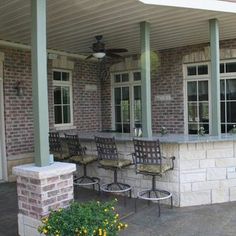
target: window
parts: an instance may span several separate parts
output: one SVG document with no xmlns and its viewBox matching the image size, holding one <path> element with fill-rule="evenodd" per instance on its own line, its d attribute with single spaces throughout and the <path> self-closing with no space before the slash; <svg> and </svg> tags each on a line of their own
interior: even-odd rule
<svg viewBox="0 0 236 236">
<path fill-rule="evenodd" d="M 132 72 L 118 73 L 113 75 L 113 80 L 112 87 L 113 85 L 114 103 L 114 119 L 113 121 L 114 125 L 114 129 L 118 132 L 124 133 L 128 133 L 132 132 L 133 128 L 137 127 L 141 127 L 141 76 L 140 72 L 134 71 L 136 72 Z"/>
<path fill-rule="evenodd" d="M 190 65 L 186 67 L 187 69 L 186 78 L 187 102 L 186 106 L 187 112 L 187 134 L 197 134 L 199 129 L 203 126 L 205 133 L 209 133 L 209 97 L 208 74 L 208 64 L 201 64 L 199 65 Z"/>
<path fill-rule="evenodd" d="M 59 126 L 72 125 L 72 86 L 71 73 L 67 71 L 55 70 L 53 72 L 53 80 L 54 100 L 54 116 L 55 126 Z"/>
<path fill-rule="evenodd" d="M 186 66 L 186 74 L 185 72 L 187 101 L 186 107 L 187 115 L 186 121 L 187 120 L 186 128 L 188 134 L 197 134 L 200 127 L 204 127 L 206 133 L 209 133 L 209 109 L 210 105 L 209 100 L 209 87 L 210 77 L 208 74 L 208 65 L 200 65 L 192 65 Z M 231 131 L 234 125 L 236 125 L 236 61 L 226 61 L 220 63 L 220 72 L 221 76 L 220 81 L 220 96 L 221 118 L 221 133 L 227 133 Z M 202 74 L 207 73 L 204 75 Z"/>
<path fill-rule="evenodd" d="M 233 126 L 236 125 L 236 78 L 234 79 L 224 78 L 220 80 L 220 85 L 221 95 L 220 93 L 221 101 L 221 132 L 224 133 L 230 132 L 231 129 L 233 129 Z"/>
</svg>

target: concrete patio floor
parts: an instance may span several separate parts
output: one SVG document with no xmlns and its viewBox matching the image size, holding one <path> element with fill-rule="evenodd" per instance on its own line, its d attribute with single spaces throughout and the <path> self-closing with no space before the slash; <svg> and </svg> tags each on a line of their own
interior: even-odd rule
<svg viewBox="0 0 236 236">
<path fill-rule="evenodd" d="M 134 200 L 127 200 L 127 204 L 124 208 L 124 202 L 119 198 L 118 206 L 117 208 L 124 222 L 128 223 L 130 227 L 125 231 L 120 233 L 120 236 L 236 236 L 236 202 L 212 205 L 207 206 L 179 208 L 170 209 L 164 206 L 162 208 L 162 214 L 160 218 L 157 215 L 157 209 L 153 203 L 149 208 L 145 202 L 139 202 L 138 212 L 134 213 Z M 16 190 L 16 185 L 13 183 L 2 183 L 0 186 L 0 236 L 17 236 L 17 213 Z M 78 193 L 78 197 L 80 201 L 85 201 L 93 199 L 105 201 L 111 197 L 103 195 L 101 196 L 90 190 L 81 189 Z"/>
</svg>

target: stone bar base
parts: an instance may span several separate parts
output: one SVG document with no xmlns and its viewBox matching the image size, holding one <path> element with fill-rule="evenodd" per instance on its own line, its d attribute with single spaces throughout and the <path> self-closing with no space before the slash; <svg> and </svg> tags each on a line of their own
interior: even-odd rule
<svg viewBox="0 0 236 236">
<path fill-rule="evenodd" d="M 174 170 L 168 172 L 162 177 L 158 177 L 156 184 L 157 188 L 165 189 L 173 194 L 173 199 L 174 205 L 180 207 L 220 203 L 234 201 L 236 201 L 236 140 L 219 141 L 215 140 L 203 141 L 200 136 L 198 141 L 192 142 L 162 142 L 161 146 L 163 155 L 166 156 L 174 156 L 176 157 Z M 131 185 L 133 189 L 133 196 L 135 197 L 137 192 L 151 187 L 151 177 L 138 174 L 137 176 L 133 165 L 128 168 L 122 169 L 118 174 L 119 181 Z M 102 169 L 97 167 L 97 163 L 88 166 L 88 174 L 100 178 L 102 183 L 112 181 L 113 175 L 111 171 Z M 132 141 L 118 141 L 117 142 L 118 151 L 122 153 L 131 153 L 134 151 Z M 93 150 L 94 154 L 96 154 L 96 148 L 94 142 L 83 141 L 83 144 L 87 146 L 88 150 Z M 125 158 L 131 159 L 130 155 Z"/>
<path fill-rule="evenodd" d="M 13 168 L 13 172 L 17 177 L 17 187 L 18 203 L 19 211 L 18 218 L 19 236 L 26 236 L 30 235 L 32 236 L 39 235 L 37 231 L 38 226 L 42 217 L 48 215 L 51 210 L 68 207 L 71 201 L 73 201 L 73 173 L 76 169 L 75 164 L 55 162 L 52 165 L 44 167 L 37 167 L 33 164 L 22 165 Z"/>
</svg>

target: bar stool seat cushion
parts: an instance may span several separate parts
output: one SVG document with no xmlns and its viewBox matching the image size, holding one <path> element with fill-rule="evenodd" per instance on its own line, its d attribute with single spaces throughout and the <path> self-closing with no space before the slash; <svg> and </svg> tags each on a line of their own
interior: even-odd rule
<svg viewBox="0 0 236 236">
<path fill-rule="evenodd" d="M 169 164 L 162 164 L 162 166 L 161 166 L 157 164 L 138 164 L 137 167 L 137 172 L 144 172 L 152 174 L 161 174 L 166 172 L 167 171 L 172 169 L 172 166 Z"/>
<path fill-rule="evenodd" d="M 104 160 L 100 160 L 99 163 L 102 166 L 107 167 L 118 168 L 122 168 L 124 167 L 132 164 L 132 161 L 131 160 L 123 159 L 116 160 L 102 159 Z"/>
<path fill-rule="evenodd" d="M 58 152 L 54 152 L 56 151 L 50 153 L 53 154 L 55 160 L 65 160 L 69 158 L 69 157 L 68 153 L 64 152 L 66 153 L 62 152 L 63 153 Z"/>
<path fill-rule="evenodd" d="M 76 163 L 85 164 L 85 165 L 95 161 L 98 159 L 96 155 L 86 155 L 88 154 L 80 156 L 78 155 L 79 156 L 74 156 L 70 157 L 70 159 L 71 161 Z"/>
</svg>

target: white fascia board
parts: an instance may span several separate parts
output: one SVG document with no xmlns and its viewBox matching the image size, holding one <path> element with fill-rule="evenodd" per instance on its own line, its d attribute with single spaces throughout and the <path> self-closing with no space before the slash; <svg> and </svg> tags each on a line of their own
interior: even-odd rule
<svg viewBox="0 0 236 236">
<path fill-rule="evenodd" d="M 203 10 L 214 11 L 219 12 L 236 13 L 236 3 L 223 1 L 217 0 L 193 0 L 195 1 L 187 0 L 138 0 L 141 2 L 145 4 L 160 6 L 165 6 L 174 7 L 185 8 Z"/>
</svg>

